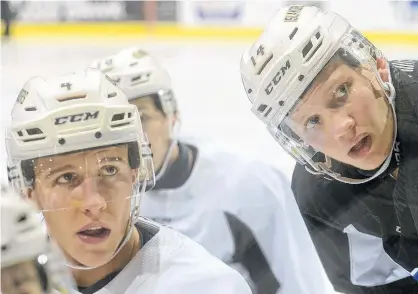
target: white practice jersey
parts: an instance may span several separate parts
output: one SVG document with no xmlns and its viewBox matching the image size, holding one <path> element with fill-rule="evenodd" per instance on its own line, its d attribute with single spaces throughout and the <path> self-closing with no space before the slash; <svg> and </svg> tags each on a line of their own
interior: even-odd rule
<svg viewBox="0 0 418 294">
<path fill-rule="evenodd" d="M 149 236 L 149 239 L 125 268 L 120 272 L 108 283 L 96 291 L 81 291 L 85 293 L 108 294 L 171 294 L 175 293 L 190 294 L 250 294 L 251 290 L 243 277 L 238 273 L 210 254 L 200 245 L 178 232 L 149 220 L 141 218 L 135 225 L 143 237 L 145 232 Z M 73 292 L 78 294 L 82 292 L 74 290 Z"/>
<path fill-rule="evenodd" d="M 265 294 L 276 293 L 293 294 L 334 293 L 326 276 L 294 198 L 289 183 L 280 171 L 260 162 L 245 160 L 228 153 L 215 151 L 210 147 L 211 151 L 199 149 L 191 175 L 184 185 L 179 188 L 166 190 L 153 190 L 144 194 L 141 203 L 141 215 L 178 230 L 204 246 L 208 251 L 239 271 L 249 281 L 254 293 Z M 279 284 L 277 288 L 275 278 Z"/>
</svg>

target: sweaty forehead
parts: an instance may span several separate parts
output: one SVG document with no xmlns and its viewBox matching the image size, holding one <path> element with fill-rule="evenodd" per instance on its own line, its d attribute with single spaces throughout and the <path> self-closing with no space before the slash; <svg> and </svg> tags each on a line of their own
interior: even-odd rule
<svg viewBox="0 0 418 294">
<path fill-rule="evenodd" d="M 128 149 L 126 145 L 121 146 L 115 146 L 96 149 L 76 152 L 67 154 L 50 156 L 44 157 L 37 159 L 35 165 L 35 169 L 38 167 L 43 167 L 38 170 L 44 170 L 45 168 L 49 168 L 62 166 L 69 165 L 77 165 L 85 163 L 86 161 L 95 162 L 109 158 L 119 158 L 128 163 Z"/>
<path fill-rule="evenodd" d="M 153 98 L 148 96 L 144 97 L 143 97 L 131 100 L 130 103 L 134 105 L 141 111 L 149 112 L 154 111 L 156 110 Z"/>
</svg>

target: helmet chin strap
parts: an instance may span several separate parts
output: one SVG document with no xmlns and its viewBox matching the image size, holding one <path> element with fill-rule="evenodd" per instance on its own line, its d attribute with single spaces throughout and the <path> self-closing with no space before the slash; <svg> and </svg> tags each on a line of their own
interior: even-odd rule
<svg viewBox="0 0 418 294">
<path fill-rule="evenodd" d="M 90 270 L 98 268 L 110 262 L 122 249 L 127 243 L 130 239 L 135 228 L 135 224 L 139 217 L 139 207 L 141 196 L 145 191 L 147 185 L 140 185 L 136 184 L 133 190 L 133 196 L 131 199 L 131 209 L 130 218 L 128 222 L 126 227 L 125 234 L 117 248 L 110 258 L 106 261 L 96 266 L 89 266 L 72 264 L 67 261 L 65 265 L 73 269 L 82 270 Z M 142 188 L 138 191 L 138 186 Z"/>
<path fill-rule="evenodd" d="M 353 184 L 362 184 L 370 181 L 381 175 L 389 166 L 391 161 L 392 155 L 395 145 L 397 134 L 397 125 L 396 114 L 394 106 L 394 100 L 396 96 L 396 92 L 391 82 L 383 82 L 383 88 L 389 93 L 388 97 L 389 103 L 391 107 L 393 115 L 394 123 L 394 135 L 391 150 L 388 156 L 382 165 L 379 169 L 373 176 L 363 179 L 354 179 L 341 176 L 342 175 L 331 170 L 331 160 L 329 156 L 325 156 L 325 162 L 314 162 L 310 157 L 304 159 L 309 163 L 310 167 L 306 166 L 305 165 L 305 169 L 312 174 L 317 175 L 326 175 L 329 177 L 344 183 Z"/>
<path fill-rule="evenodd" d="M 165 172 L 168 166 L 170 159 L 172 153 L 174 149 L 178 142 L 178 134 L 180 129 L 180 125 L 181 125 L 180 121 L 177 117 L 174 121 L 173 125 L 171 125 L 169 130 L 170 134 L 171 142 L 169 147 L 166 153 L 164 158 L 163 163 L 157 174 L 155 176 L 155 182 L 156 182 L 161 179 Z"/>
</svg>

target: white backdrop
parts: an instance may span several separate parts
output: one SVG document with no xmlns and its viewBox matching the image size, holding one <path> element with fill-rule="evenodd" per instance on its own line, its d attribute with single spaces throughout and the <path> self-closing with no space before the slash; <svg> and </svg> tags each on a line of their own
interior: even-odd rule
<svg viewBox="0 0 418 294">
<path fill-rule="evenodd" d="M 323 9 L 333 11 L 338 13 L 350 20 L 354 26 L 361 30 L 379 30 L 406 31 L 418 33 L 418 4 L 410 0 L 388 1 L 390 0 L 361 0 L 297 1 L 269 0 L 225 1 L 182 1 L 180 7 L 180 21 L 184 24 L 190 26 L 220 26 L 263 27 L 274 13 L 274 11 L 285 5 L 292 3 L 311 5 L 320 5 Z"/>
</svg>

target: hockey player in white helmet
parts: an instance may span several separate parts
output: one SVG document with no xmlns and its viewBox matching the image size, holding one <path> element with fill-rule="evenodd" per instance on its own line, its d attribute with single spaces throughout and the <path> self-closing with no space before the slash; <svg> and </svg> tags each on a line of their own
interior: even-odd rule
<svg viewBox="0 0 418 294">
<path fill-rule="evenodd" d="M 7 189 L 2 189 L 0 200 L 1 214 L 1 294 L 35 294 L 70 293 L 71 289 L 75 287 L 71 272 L 64 264 L 64 259 L 61 253 L 58 249 L 47 237 L 37 215 L 37 211 L 35 206 L 20 198 L 13 190 Z"/>
<path fill-rule="evenodd" d="M 267 127 L 281 146 L 298 161 L 292 177 L 292 188 L 327 273 L 336 290 L 347 294 L 362 293 L 418 293 L 418 226 L 417 199 L 418 167 L 418 62 L 414 60 L 389 61 L 373 44 L 339 15 L 331 12 L 324 12 L 315 7 L 295 5 L 282 8 L 274 16 L 263 33 L 242 56 L 241 65 L 242 82 L 252 105 L 252 110 Z"/>
<path fill-rule="evenodd" d="M 250 289 L 244 279 L 236 272 L 208 253 L 203 247 L 175 231 L 139 217 L 140 199 L 141 194 L 154 185 L 154 174 L 149 144 L 143 132 L 138 110 L 127 102 L 126 95 L 99 70 L 88 69 L 84 71 L 48 79 L 33 78 L 24 85 L 13 108 L 11 125 L 6 131 L 6 143 L 9 160 L 14 171 L 12 179 L 13 186 L 19 188 L 19 193 L 35 203 L 43 214 L 49 236 L 55 240 L 64 253 L 75 279 L 79 293 L 211 293 L 249 293 Z"/>
<path fill-rule="evenodd" d="M 260 162 L 241 158 L 227 151 L 200 143 L 198 137 L 179 138 L 179 112 L 172 88 L 170 76 L 155 57 L 139 48 L 130 48 L 96 62 L 91 66 L 98 67 L 120 86 L 127 95 L 131 104 L 137 106 L 140 111 L 144 129 L 150 140 L 157 180 L 154 189 L 143 196 L 140 214 L 178 230 L 201 244 L 213 254 L 240 271 L 252 287 L 254 293 L 264 294 L 271 293 L 327 293 L 327 282 L 322 275 L 323 270 L 291 193 L 289 184 L 281 172 Z"/>
</svg>

